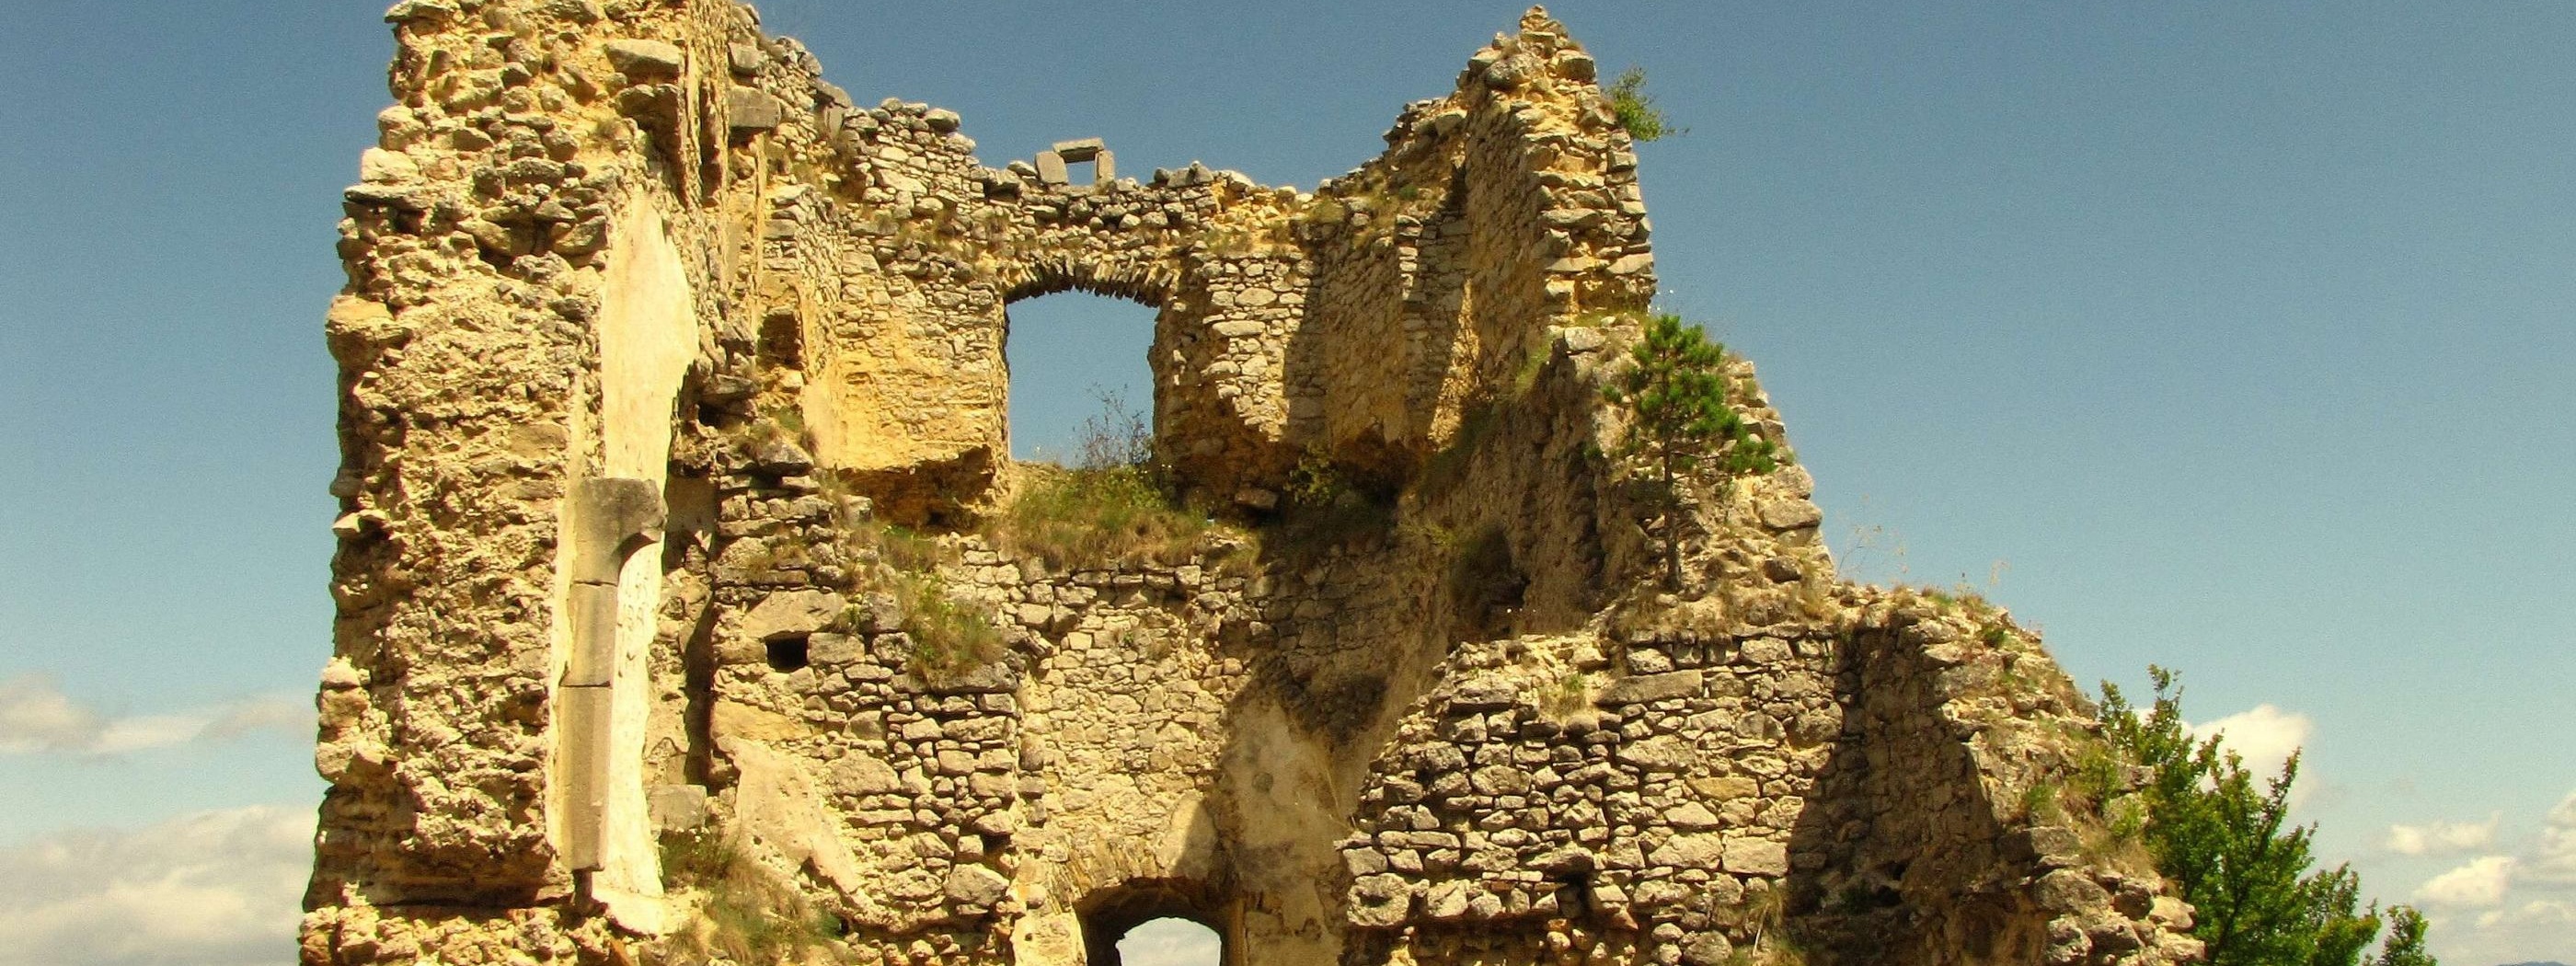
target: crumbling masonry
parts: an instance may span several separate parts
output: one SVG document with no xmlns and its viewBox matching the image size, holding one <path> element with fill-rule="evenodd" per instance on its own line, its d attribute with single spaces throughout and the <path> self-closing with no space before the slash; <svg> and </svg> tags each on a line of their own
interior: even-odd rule
<svg viewBox="0 0 2576 966">
<path fill-rule="evenodd" d="M 702 962 L 718 886 L 666 879 L 667 842 L 713 843 L 829 927 L 792 955 L 846 963 L 1105 964 L 1125 927 L 1170 914 L 1215 927 L 1231 964 L 1764 962 L 2164 964 L 2193 958 L 2186 908 L 2099 835 L 2099 815 L 2046 801 L 2096 727 L 2033 637 L 1979 602 L 1836 582 L 1801 467 L 1706 489 L 1668 520 L 1609 451 L 1620 430 L 1600 391 L 1656 288 L 1635 159 L 1584 52 L 1540 9 L 1468 61 L 1454 93 L 1405 108 L 1381 157 L 1308 193 L 1197 166 L 1126 180 L 1096 140 L 986 168 L 952 112 L 896 101 L 863 107 L 731 0 L 406 0 L 394 7 L 393 94 L 341 224 L 348 283 L 326 325 L 341 372 L 335 655 L 323 676 L 317 766 L 328 782 L 301 946 L 306 964 Z M 1007 306 L 1068 288 L 1126 297 L 1154 307 L 1152 431 L 1182 500 L 1235 522 L 1185 561 L 1058 567 L 980 537 L 975 522 L 1015 485 L 1005 435 Z M 928 673 L 901 600 L 867 580 L 886 552 L 853 538 L 916 527 L 938 545 L 923 585 L 999 628 L 1007 648 L 959 674 Z M 1325 473 L 1361 496 L 1360 524 L 1295 530 L 1291 481 Z M 1736 405 L 1774 442 L 1784 429 L 1740 361 Z M 1664 534 L 1684 538 L 1691 577 L 1679 594 L 1657 586 Z"/>
</svg>

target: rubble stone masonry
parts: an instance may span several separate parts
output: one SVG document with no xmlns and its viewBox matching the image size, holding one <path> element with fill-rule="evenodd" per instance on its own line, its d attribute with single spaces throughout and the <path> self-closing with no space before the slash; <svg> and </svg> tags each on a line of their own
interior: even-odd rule
<svg viewBox="0 0 2576 966">
<path fill-rule="evenodd" d="M 341 375 L 334 655 L 321 678 L 323 807 L 300 955 L 323 964 L 685 963 L 719 896 L 666 874 L 667 842 L 716 841 L 831 924 L 811 962 L 1105 964 L 1125 927 L 1170 914 L 1215 927 L 1231 964 L 2175 963 L 2196 958 L 2188 914 L 2152 870 L 2100 843 L 2082 803 L 2038 808 L 2096 738 L 2087 707 L 2029 633 L 1981 602 L 1837 582 L 1802 467 L 1702 490 L 1671 520 L 1608 452 L 1620 429 L 1600 390 L 1656 289 L 1631 143 L 1596 84 L 1596 62 L 1540 9 L 1467 61 L 1453 93 L 1404 108 L 1380 157 L 1307 193 L 1197 166 L 1121 179 L 1096 140 L 989 168 L 953 112 L 892 100 L 864 106 L 732 0 L 405 0 L 393 7 L 392 94 L 340 225 L 348 281 L 325 326 Z M 1184 561 L 1063 567 L 984 538 L 973 524 L 1011 487 L 1004 346 L 1013 301 L 1076 288 L 1154 307 L 1152 431 L 1183 499 L 1231 522 Z M 889 525 L 928 534 L 916 584 L 998 629 L 1001 652 L 954 675 L 924 672 L 905 600 L 880 580 Z M 1360 526 L 1287 532 L 1282 501 L 1320 464 L 1378 503 Z M 1734 362 L 1737 406 L 1767 439 L 1787 440 L 1748 363 Z M 1660 587 L 1659 540 L 1685 537 L 1688 586 Z"/>
</svg>

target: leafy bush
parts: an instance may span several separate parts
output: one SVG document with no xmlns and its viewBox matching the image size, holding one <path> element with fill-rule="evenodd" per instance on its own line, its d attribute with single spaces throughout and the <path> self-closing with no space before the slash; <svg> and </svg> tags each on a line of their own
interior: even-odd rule
<svg viewBox="0 0 2576 966">
<path fill-rule="evenodd" d="M 1395 533 L 1394 492 L 1391 488 L 1372 490 L 1355 483 L 1321 446 L 1311 446 L 1292 469 L 1283 488 L 1283 504 L 1279 521 L 1267 531 L 1266 542 L 1283 549 L 1316 549 L 1344 543 L 1355 538 L 1388 535 Z"/>
<path fill-rule="evenodd" d="M 2175 674 L 2161 667 L 2149 668 L 2155 695 L 2147 710 L 2131 706 L 2116 686 L 2103 684 L 2101 720 L 2114 754 L 2145 769 L 2143 838 L 2158 867 L 2196 909 L 2193 935 L 2205 942 L 2210 966 L 2355 966 L 2383 924 L 2377 905 L 2359 909 L 2360 880 L 2348 865 L 2312 871 L 2314 826 L 2288 826 L 2289 794 L 2299 766 L 2296 753 L 2259 790 L 2254 776 L 2218 736 L 2196 741 L 2184 724 Z M 2377 963 L 2432 966 L 2422 949 L 2423 922 L 2410 907 L 2391 907 L 2387 922 L 2400 925 L 2383 945 Z"/>
</svg>

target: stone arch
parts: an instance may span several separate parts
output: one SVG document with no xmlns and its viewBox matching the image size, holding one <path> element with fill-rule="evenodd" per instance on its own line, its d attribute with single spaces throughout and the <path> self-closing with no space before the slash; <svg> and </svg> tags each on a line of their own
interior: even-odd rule
<svg viewBox="0 0 2576 966">
<path fill-rule="evenodd" d="M 1226 377 L 1243 375 L 1244 363 L 1229 356 L 1231 341 L 1241 337 L 1241 324 L 1218 319 L 1218 292 L 1240 287 L 1208 270 L 1211 265 L 1182 244 L 1116 247 L 1086 237 L 1087 245 L 1037 250 L 1005 266 L 996 280 L 1001 291 L 1003 338 L 1007 343 L 1010 304 L 1071 290 L 1132 301 L 1156 310 L 1156 318 L 1147 361 L 1152 391 L 1150 407 L 1156 439 L 1185 493 L 1211 504 L 1226 502 L 1249 482 L 1262 478 L 1260 466 L 1277 461 L 1245 458 L 1279 448 L 1276 428 L 1264 430 L 1254 394 L 1217 389 Z"/>
<path fill-rule="evenodd" d="M 1240 960 L 1231 897 L 1218 888 L 1187 879 L 1141 879 L 1094 891 L 1077 904 L 1083 936 L 1084 962 L 1088 966 L 1118 966 L 1123 962 L 1116 945 L 1133 929 L 1157 919 L 1174 918 L 1197 923 L 1218 934 L 1220 945 L 1219 966 L 1236 966 Z"/>
</svg>

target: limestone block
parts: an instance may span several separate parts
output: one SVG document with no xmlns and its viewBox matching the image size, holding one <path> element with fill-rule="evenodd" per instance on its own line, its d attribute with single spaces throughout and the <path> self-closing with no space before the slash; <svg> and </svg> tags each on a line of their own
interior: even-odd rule
<svg viewBox="0 0 2576 966">
<path fill-rule="evenodd" d="M 1628 744 L 1617 752 L 1619 760 L 1651 772 L 1674 772 L 1684 770 L 1696 756 L 1689 743 L 1675 736 L 1661 735 Z"/>
<path fill-rule="evenodd" d="M 974 908 L 987 908 L 998 902 L 1009 892 L 1010 880 L 991 868 L 978 864 L 956 866 L 950 872 L 944 883 L 943 894 L 950 901 L 961 907 Z"/>
<path fill-rule="evenodd" d="M 898 689 L 906 692 L 942 695 L 966 695 L 1006 693 L 1017 689 L 1020 675 L 1007 663 L 995 662 L 970 669 L 964 673 L 929 681 L 909 672 L 898 679 Z"/>
<path fill-rule="evenodd" d="M 613 584 L 577 583 L 570 588 L 569 613 L 571 628 L 571 640 L 561 683 L 566 686 L 606 686 L 612 683 L 616 666 L 616 631 L 618 616 L 618 589 Z"/>
<path fill-rule="evenodd" d="M 740 623 L 740 635 L 748 640 L 763 641 L 795 634 L 812 634 L 831 624 L 848 606 L 846 599 L 839 594 L 822 590 L 803 589 L 774 592 L 766 596 L 745 615 Z"/>
<path fill-rule="evenodd" d="M 1604 688 L 1595 702 L 1604 707 L 1638 704 L 1665 699 L 1695 695 L 1701 692 L 1704 672 L 1693 669 L 1657 674 L 1635 675 L 1617 679 Z"/>
<path fill-rule="evenodd" d="M 411 182 L 419 177 L 418 166 L 405 154 L 380 148 L 369 148 L 361 155 L 360 176 L 362 182 L 374 183 Z"/>
<path fill-rule="evenodd" d="M 1041 185 L 1053 187 L 1066 186 L 1068 182 L 1066 159 L 1055 151 L 1043 151 L 1038 153 L 1035 159 L 1036 176 Z"/>
<path fill-rule="evenodd" d="M 1682 962 L 1690 966 L 1721 966 L 1733 961 L 1734 947 L 1724 934 L 1716 931 L 1708 931 L 1688 938 L 1682 948 Z"/>
<path fill-rule="evenodd" d="M 852 749 L 833 761 L 828 772 L 831 790 L 841 794 L 859 796 L 900 792 L 904 786 L 900 776 L 893 767 L 866 752 Z"/>
<path fill-rule="evenodd" d="M 1652 865 L 1685 869 L 1718 870 L 1725 851 L 1725 843 L 1719 835 L 1712 833 L 1675 834 L 1663 844 L 1649 851 L 1645 860 Z M 1641 888 L 1639 894 L 1641 902 L 1647 900 L 1649 894 Z"/>
<path fill-rule="evenodd" d="M 1802 498 L 1766 500 L 1760 505 L 1759 512 L 1762 523 L 1771 530 L 1790 530 L 1816 527 L 1821 521 L 1821 511 L 1813 502 Z"/>
<path fill-rule="evenodd" d="M 808 638 L 808 659 L 815 666 L 833 668 L 867 661 L 869 657 L 865 638 L 850 634 L 817 632 Z"/>
<path fill-rule="evenodd" d="M 648 808 L 653 826 L 658 831 L 682 831 L 697 828 L 705 824 L 710 814 L 708 796 L 705 787 L 689 784 L 655 785 L 648 794 Z"/>
<path fill-rule="evenodd" d="M 1678 829 L 1697 831 L 1718 828 L 1723 822 L 1704 805 L 1698 802 L 1687 802 L 1666 812 L 1661 816 L 1665 822 Z"/>
<path fill-rule="evenodd" d="M 658 535 L 666 517 L 659 487 L 654 481 L 596 476 L 575 482 L 572 491 L 574 528 L 573 577 L 576 581 L 614 584 L 627 553 Z"/>
<path fill-rule="evenodd" d="M 608 42 L 604 49 L 612 67 L 620 73 L 634 79 L 662 79 L 678 77 L 684 66 L 684 52 L 677 46 L 666 42 L 643 39 L 619 39 Z"/>
<path fill-rule="evenodd" d="M 726 92 L 726 117 L 729 128 L 736 136 L 772 130 L 782 125 L 786 117 L 786 107 L 778 98 L 756 88 L 746 87 L 733 87 Z"/>
<path fill-rule="evenodd" d="M 1350 889 L 1350 922 L 1364 928 L 1386 928 L 1402 925 L 1411 915 L 1415 888 L 1404 877 L 1392 874 L 1360 875 Z"/>
<path fill-rule="evenodd" d="M 602 825 L 608 797 L 607 780 L 612 689 L 605 687 L 565 687 L 556 693 L 558 747 L 556 771 L 562 790 L 564 813 L 561 818 L 563 839 L 560 846 L 566 869 L 595 870 L 602 867 Z"/>
<path fill-rule="evenodd" d="M 1782 876 L 1789 872 L 1787 845 L 1781 842 L 1747 837 L 1734 837 L 1725 841 L 1723 848 L 1723 864 L 1725 871 L 1741 875 Z"/>
<path fill-rule="evenodd" d="M 1470 882 L 1448 881 L 1432 886 L 1424 899 L 1424 912 L 1427 917 L 1434 920 L 1451 921 L 1465 918 L 1468 913 L 1472 899 Z"/>
<path fill-rule="evenodd" d="M 1453 711 L 1495 710 L 1514 706 L 1518 697 L 1518 689 L 1509 681 L 1486 680 L 1463 683 L 1454 690 L 1448 704 Z"/>
<path fill-rule="evenodd" d="M 734 818 L 742 828 L 795 863 L 808 863 L 845 896 L 858 896 L 874 890 L 861 865 L 836 832 L 837 821 L 829 817 L 801 763 L 758 740 L 720 737 L 717 745 L 732 760 L 740 775 L 733 794 Z"/>
<path fill-rule="evenodd" d="M 2054 912 L 2075 912 L 2099 908 L 2108 905 L 2111 899 L 2110 894 L 2081 869 L 2058 869 L 2042 877 L 2037 885 L 2034 897 L 2042 908 Z"/>
<path fill-rule="evenodd" d="M 732 737 L 761 741 L 787 741 L 810 736 L 813 731 L 812 727 L 795 718 L 736 701 L 718 699 L 711 709 L 711 731 L 720 739 Z"/>
</svg>

